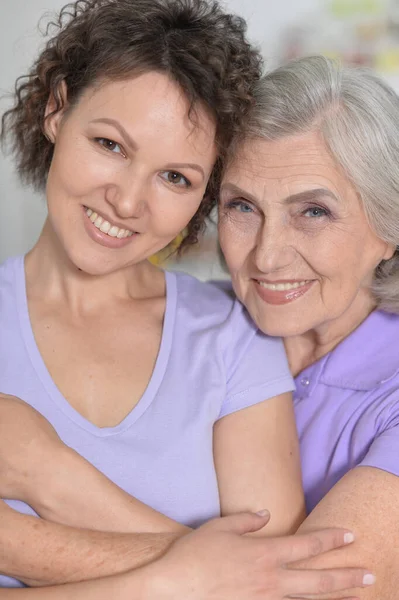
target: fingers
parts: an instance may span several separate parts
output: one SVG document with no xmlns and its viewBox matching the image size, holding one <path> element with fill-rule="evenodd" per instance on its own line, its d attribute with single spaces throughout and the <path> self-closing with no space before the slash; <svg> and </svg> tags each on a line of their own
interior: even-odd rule
<svg viewBox="0 0 399 600">
<path fill-rule="evenodd" d="M 202 527 L 207 528 L 211 528 L 220 531 L 227 531 L 241 535 L 257 531 L 264 527 L 270 519 L 270 513 L 265 510 L 258 513 L 244 512 L 231 515 L 210 521 L 210 522 Z"/>
<path fill-rule="evenodd" d="M 364 569 L 354 568 L 346 568 L 344 569 L 304 570 L 296 570 L 286 569 L 283 581 L 283 588 L 284 596 L 289 598 L 296 597 L 302 598 L 312 594 L 318 595 L 333 592 L 339 592 L 350 589 L 372 585 L 375 581 L 375 577 L 368 571 Z"/>
<path fill-rule="evenodd" d="M 345 529 L 331 528 L 309 533 L 286 537 L 275 540 L 275 556 L 279 564 L 285 564 L 307 559 L 312 557 L 349 544 L 354 541 L 354 537 L 352 533 Z"/>
</svg>

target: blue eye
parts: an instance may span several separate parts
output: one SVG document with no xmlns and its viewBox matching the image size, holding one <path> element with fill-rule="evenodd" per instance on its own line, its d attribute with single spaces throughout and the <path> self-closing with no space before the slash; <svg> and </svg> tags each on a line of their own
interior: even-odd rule
<svg viewBox="0 0 399 600">
<path fill-rule="evenodd" d="M 177 187 L 191 187 L 191 182 L 185 177 L 181 173 L 174 171 L 166 171 L 161 173 L 161 177 L 167 182 Z"/>
<path fill-rule="evenodd" d="M 317 218 L 329 216 L 329 211 L 323 208 L 316 206 L 308 208 L 303 212 L 303 216 L 310 218 Z"/>
<path fill-rule="evenodd" d="M 96 137 L 95 141 L 106 149 L 113 153 L 122 154 L 124 154 L 119 144 L 107 138 Z"/>
<path fill-rule="evenodd" d="M 253 211 L 252 207 L 247 203 L 241 200 L 234 200 L 228 203 L 227 204 L 227 209 L 231 209 L 244 214 L 252 213 Z"/>
</svg>

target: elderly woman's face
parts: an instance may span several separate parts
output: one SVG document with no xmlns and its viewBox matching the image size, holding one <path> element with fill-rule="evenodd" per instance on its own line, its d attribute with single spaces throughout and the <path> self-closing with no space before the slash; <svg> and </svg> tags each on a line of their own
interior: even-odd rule
<svg viewBox="0 0 399 600">
<path fill-rule="evenodd" d="M 267 334 L 288 336 L 301 334 L 324 325 L 340 317 L 364 295 L 360 292 L 369 288 L 375 268 L 382 260 L 392 257 L 393 248 L 377 237 L 369 225 L 357 192 L 331 156 L 319 134 L 313 132 L 276 141 L 250 140 L 241 150 L 225 175 L 221 190 L 219 232 L 221 246 L 231 273 L 235 292 L 248 309 L 258 326 Z"/>
</svg>

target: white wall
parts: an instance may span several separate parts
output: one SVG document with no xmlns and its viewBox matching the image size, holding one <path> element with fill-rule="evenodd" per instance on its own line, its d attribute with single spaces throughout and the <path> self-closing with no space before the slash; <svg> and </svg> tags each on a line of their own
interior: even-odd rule
<svg viewBox="0 0 399 600">
<path fill-rule="evenodd" d="M 57 10 L 64 4 L 64 0 L 0 0 L 0 96 L 11 90 L 17 77 L 26 71 L 34 58 L 42 41 L 37 25 L 40 18 L 45 12 Z M 37 238 L 45 216 L 45 201 L 30 190 L 19 185 L 10 160 L 0 155 L 0 262 L 8 256 L 27 251 Z M 248 20 L 250 37 L 262 46 L 265 55 L 272 59 L 281 29 L 287 24 L 303 18 L 306 13 L 319 4 L 321 0 L 226 0 L 225 4 L 233 11 L 243 16 Z M 8 104 L 3 98 L 0 102 L 0 113 Z"/>
</svg>

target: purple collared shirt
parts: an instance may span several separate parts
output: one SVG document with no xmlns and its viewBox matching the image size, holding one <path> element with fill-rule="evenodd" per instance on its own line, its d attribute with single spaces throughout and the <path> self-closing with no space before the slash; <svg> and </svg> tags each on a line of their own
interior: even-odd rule
<svg viewBox="0 0 399 600">
<path fill-rule="evenodd" d="M 303 476 L 308 510 L 310 511 L 347 472 L 357 466 L 372 466 L 399 476 L 399 354 L 397 348 L 399 337 L 399 316 L 375 310 L 360 326 L 331 352 L 296 376 L 295 405 L 301 448 Z"/>
</svg>

